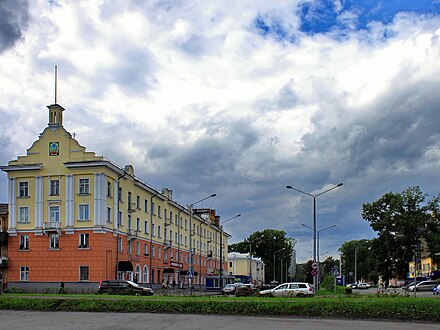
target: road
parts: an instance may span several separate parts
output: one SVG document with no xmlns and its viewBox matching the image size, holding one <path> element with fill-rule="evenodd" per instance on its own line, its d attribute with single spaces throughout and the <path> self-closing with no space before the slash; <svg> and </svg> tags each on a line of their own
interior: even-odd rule
<svg viewBox="0 0 440 330">
<path fill-rule="evenodd" d="M 440 329 L 440 325 L 431 323 L 373 321 L 327 319 L 309 319 L 299 318 L 232 316 L 206 315 L 162 314 L 134 313 L 95 313 L 73 312 L 45 312 L 0 310 L 0 329 L 6 329 L 10 330 L 17 329 L 47 330 L 56 329 L 103 329 L 107 330 L 118 329 L 174 329 L 178 330 L 189 329 L 220 329 L 243 330 L 274 329 L 281 330 L 285 329 L 342 330 L 349 329 L 364 330 L 371 329 L 392 330 L 396 329 L 403 330 L 424 329 L 422 330 Z"/>
</svg>

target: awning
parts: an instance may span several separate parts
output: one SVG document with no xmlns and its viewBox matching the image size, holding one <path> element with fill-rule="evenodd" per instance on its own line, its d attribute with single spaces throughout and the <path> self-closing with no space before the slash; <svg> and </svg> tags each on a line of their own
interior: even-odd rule
<svg viewBox="0 0 440 330">
<path fill-rule="evenodd" d="M 170 273 L 174 273 L 174 269 L 172 268 L 164 268 L 163 273 L 165 274 Z"/>
<path fill-rule="evenodd" d="M 133 271 L 133 266 L 131 262 L 129 261 L 119 261 L 118 264 L 118 271 Z"/>
</svg>

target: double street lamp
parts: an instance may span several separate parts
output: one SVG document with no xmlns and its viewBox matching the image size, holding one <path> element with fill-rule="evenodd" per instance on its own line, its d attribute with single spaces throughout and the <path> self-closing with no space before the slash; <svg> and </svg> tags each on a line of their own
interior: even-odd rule
<svg viewBox="0 0 440 330">
<path fill-rule="evenodd" d="M 219 223 L 220 229 L 220 267 L 219 278 L 219 282 L 220 292 L 222 289 L 223 285 L 223 277 L 222 279 L 223 273 L 223 249 L 223 224 L 224 224 L 241 216 L 241 214 L 238 214 L 234 216 L 225 220 L 220 224 Z"/>
<path fill-rule="evenodd" d="M 304 194 L 313 198 L 313 257 L 315 263 L 317 260 L 317 231 L 316 226 L 317 228 L 316 219 L 316 198 L 321 195 L 339 187 L 340 187 L 344 184 L 340 183 L 336 185 L 317 194 L 312 194 L 295 188 L 291 186 L 286 186 L 287 189 L 290 189 L 298 192 Z M 315 293 L 317 289 L 317 275 L 313 276 L 313 282 Z"/>
<path fill-rule="evenodd" d="M 216 194 L 211 194 L 213 195 L 208 196 L 189 205 L 188 210 L 189 208 L 189 231 L 190 229 L 189 238 L 189 243 L 190 257 L 189 261 L 188 274 L 189 294 L 192 295 L 192 279 L 194 275 L 193 264 L 193 256 L 192 237 L 192 233 L 193 229 L 192 222 L 193 206 L 196 204 L 216 196 Z"/>
</svg>

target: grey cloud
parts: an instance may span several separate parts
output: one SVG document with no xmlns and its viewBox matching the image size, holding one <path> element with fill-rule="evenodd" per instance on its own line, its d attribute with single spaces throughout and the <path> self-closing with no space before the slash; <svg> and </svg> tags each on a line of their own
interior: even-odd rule
<svg viewBox="0 0 440 330">
<path fill-rule="evenodd" d="M 16 42 L 23 37 L 24 30 L 28 27 L 29 21 L 29 6 L 27 1 L 23 0 L 4 0 L 0 2 L 0 53 L 14 46 Z"/>
<path fill-rule="evenodd" d="M 298 105 L 301 101 L 295 89 L 295 85 L 293 79 L 290 79 L 287 83 L 283 85 L 279 91 L 273 98 L 269 99 L 265 99 L 256 101 L 253 107 L 263 112 L 271 111 L 288 110 L 293 108 Z"/>
</svg>

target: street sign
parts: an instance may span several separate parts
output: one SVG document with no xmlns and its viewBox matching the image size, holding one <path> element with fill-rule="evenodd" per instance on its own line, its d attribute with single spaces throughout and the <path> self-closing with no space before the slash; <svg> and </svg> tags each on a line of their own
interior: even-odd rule
<svg viewBox="0 0 440 330">
<path fill-rule="evenodd" d="M 194 276 L 192 272 L 188 272 L 187 275 L 188 278 L 193 278 Z"/>
<path fill-rule="evenodd" d="M 332 268 L 332 272 L 333 276 L 338 277 L 340 274 L 339 270 L 336 266 Z"/>
<path fill-rule="evenodd" d="M 313 269 L 317 269 L 318 267 L 318 265 L 315 261 L 313 264 L 312 262 L 312 267 Z"/>
<path fill-rule="evenodd" d="M 317 269 L 312 269 L 311 274 L 311 275 L 315 277 L 315 275 L 316 277 L 318 273 Z"/>
</svg>

